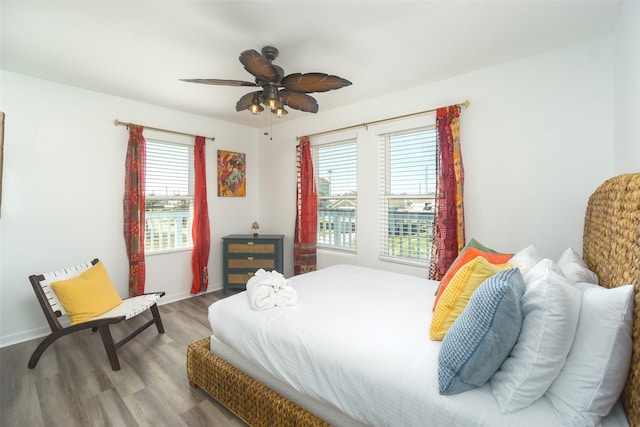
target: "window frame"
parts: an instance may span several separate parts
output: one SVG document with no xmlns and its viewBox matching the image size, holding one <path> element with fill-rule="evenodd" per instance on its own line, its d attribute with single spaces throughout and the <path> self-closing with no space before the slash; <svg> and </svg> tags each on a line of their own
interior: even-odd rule
<svg viewBox="0 0 640 427">
<path fill-rule="evenodd" d="M 357 253 L 357 238 L 358 228 L 357 224 L 358 208 L 358 141 L 355 132 L 347 132 L 328 136 L 311 138 L 311 146 L 314 174 L 314 178 L 318 200 L 318 208 L 317 243 L 317 247 L 325 250 L 338 251 L 353 253 Z M 354 156 L 352 160 L 353 165 L 352 174 L 354 190 L 351 195 L 344 194 L 338 195 L 321 195 L 320 168 L 320 151 L 324 148 L 350 146 L 349 149 L 353 149 Z M 321 220 L 321 208 L 323 200 L 352 201 L 354 210 L 346 209 L 342 212 L 349 210 L 349 215 L 338 215 L 332 219 L 338 219 L 340 225 L 346 217 L 351 226 L 346 238 L 341 225 L 337 230 L 333 221 L 328 224 Z M 337 245 L 330 243 L 339 239 L 350 244 Z M 322 233 L 328 234 L 333 230 L 333 237 L 320 238 Z M 335 236 L 340 232 L 340 237 Z"/>
<path fill-rule="evenodd" d="M 430 262 L 433 239 L 429 234 L 433 229 L 433 219 L 435 215 L 435 186 L 437 159 L 437 131 L 435 124 L 425 123 L 409 122 L 392 127 L 377 129 L 376 134 L 378 138 L 378 173 L 379 185 L 378 192 L 379 222 L 378 259 L 385 262 L 391 262 L 427 268 Z M 433 155 L 424 160 L 432 166 L 433 171 L 429 173 L 425 170 L 425 191 L 399 193 L 392 191 L 390 150 L 391 138 L 404 136 L 423 132 L 427 132 L 425 139 L 434 146 L 425 150 Z M 392 224 L 390 220 L 390 200 L 401 200 L 408 201 L 412 199 L 424 203 L 423 208 L 419 213 L 416 206 L 407 205 L 406 218 L 402 218 L 400 223 Z M 390 254 L 394 250 L 390 247 L 389 239 L 393 236 L 400 237 L 398 254 Z M 423 240 L 427 243 L 424 251 L 418 250 Z M 398 234 L 392 233 L 391 229 L 397 230 L 399 224 L 401 228 Z M 429 192 L 430 188 L 429 181 L 433 181 L 433 191 Z M 406 244 L 408 253 L 402 248 Z M 414 238 L 416 243 L 411 243 Z M 414 232 L 416 237 L 412 237 Z"/>
<path fill-rule="evenodd" d="M 194 142 L 183 141 L 177 138 L 168 140 L 166 137 L 158 137 L 152 136 L 145 138 L 146 144 L 146 160 L 145 195 L 145 254 L 150 256 L 175 252 L 193 251 L 193 246 L 192 229 L 193 225 L 194 209 L 195 175 L 194 152 L 193 153 Z M 175 195 L 171 196 L 149 195 L 149 149 L 150 145 L 176 147 L 180 149 L 184 149 L 182 155 L 186 155 L 186 165 L 188 168 L 188 175 L 186 181 L 187 191 L 187 195 Z M 160 222 L 167 219 L 167 215 L 162 215 L 163 212 L 186 212 L 186 225 L 179 228 L 183 231 L 175 235 L 172 245 L 168 242 L 162 242 L 163 235 L 171 233 L 171 231 L 160 231 L 160 245 L 156 248 L 150 246 L 148 234 L 152 230 L 156 228 L 157 222 L 150 226 L 151 219 L 149 215 L 154 213 L 149 210 L 150 201 L 163 201 L 164 199 L 168 202 L 177 201 L 186 201 L 187 209 L 182 211 L 161 210 L 155 212 L 160 213 L 155 219 Z M 181 235 L 184 243 L 180 245 L 175 244 L 176 240 Z M 183 219 L 185 215 L 173 215 Z M 168 219 L 171 220 L 171 215 L 168 215 Z M 174 225 L 173 229 L 176 230 Z"/>
</svg>

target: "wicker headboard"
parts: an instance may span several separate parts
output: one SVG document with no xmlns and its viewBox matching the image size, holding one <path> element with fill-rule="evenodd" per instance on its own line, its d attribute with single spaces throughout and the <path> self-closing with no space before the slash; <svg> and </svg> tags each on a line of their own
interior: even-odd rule
<svg viewBox="0 0 640 427">
<path fill-rule="evenodd" d="M 634 284 L 635 289 L 634 298 L 633 352 L 629 376 L 621 399 L 631 426 L 640 426 L 640 173 L 617 176 L 606 181 L 596 189 L 589 199 L 585 217 L 583 243 L 583 257 L 588 265 L 599 277 L 600 285 L 609 288 L 630 284 Z"/>
</svg>

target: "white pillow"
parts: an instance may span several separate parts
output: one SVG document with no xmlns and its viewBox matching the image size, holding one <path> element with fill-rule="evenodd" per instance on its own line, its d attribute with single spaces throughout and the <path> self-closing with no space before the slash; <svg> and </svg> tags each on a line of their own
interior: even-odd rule
<svg viewBox="0 0 640 427">
<path fill-rule="evenodd" d="M 572 426 L 590 426 L 599 425 L 601 419 L 611 411 L 621 393 L 628 375 L 632 351 L 633 295 L 633 284 L 610 289 L 587 283 L 581 283 L 575 286 L 583 290 L 580 317 L 574 342 L 563 368 L 548 390 L 546 396 L 561 415 L 566 424 Z"/>
<path fill-rule="evenodd" d="M 595 284 L 597 285 L 599 282 L 597 275 L 592 271 L 589 268 L 580 255 L 575 252 L 570 246 L 560 257 L 557 263 L 558 267 L 562 270 L 563 274 L 571 281 L 576 283 L 583 282 Z"/>
<path fill-rule="evenodd" d="M 543 395 L 561 370 L 574 339 L 580 310 L 581 292 L 569 283 L 552 260 L 544 259 L 533 267 L 525 277 L 526 290 L 522 298 L 522 305 L 524 317 L 521 333 L 511 353 L 491 379 L 492 390 L 503 415 L 528 406 Z"/>
<path fill-rule="evenodd" d="M 515 268 L 519 269 L 523 277 L 542 259 L 537 250 L 532 244 L 516 253 L 508 262 Z"/>
</svg>

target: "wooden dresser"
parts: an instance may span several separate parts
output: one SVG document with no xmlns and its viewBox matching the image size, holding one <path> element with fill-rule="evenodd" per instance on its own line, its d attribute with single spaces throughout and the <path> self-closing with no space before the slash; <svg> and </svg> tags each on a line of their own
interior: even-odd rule
<svg viewBox="0 0 640 427">
<path fill-rule="evenodd" d="M 283 235 L 258 235 L 260 236 L 234 234 L 223 237 L 223 281 L 224 293 L 226 294 L 228 289 L 246 289 L 246 283 L 260 267 L 267 271 L 275 270 L 283 274 Z"/>
</svg>

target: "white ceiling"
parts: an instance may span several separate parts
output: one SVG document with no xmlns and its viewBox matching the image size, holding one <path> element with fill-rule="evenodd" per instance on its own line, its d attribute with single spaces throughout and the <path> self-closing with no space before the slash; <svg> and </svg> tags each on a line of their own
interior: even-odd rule
<svg viewBox="0 0 640 427">
<path fill-rule="evenodd" d="M 541 0 L 527 1 L 245 1 L 1 1 L 1 69 L 144 102 L 254 127 L 261 127 L 265 121 L 246 112 L 235 112 L 235 101 L 254 88 L 214 86 L 180 82 L 178 78 L 215 78 L 254 81 L 237 59 L 241 51 L 273 44 L 281 53 L 274 63 L 284 68 L 286 74 L 297 72 L 323 72 L 349 79 L 354 85 L 335 91 L 313 94 L 320 106 L 320 112 L 385 94 L 607 34 L 615 24 L 621 5 L 620 0 L 598 1 Z M 309 114 L 293 110 L 284 120 L 291 120 Z"/>
</svg>

